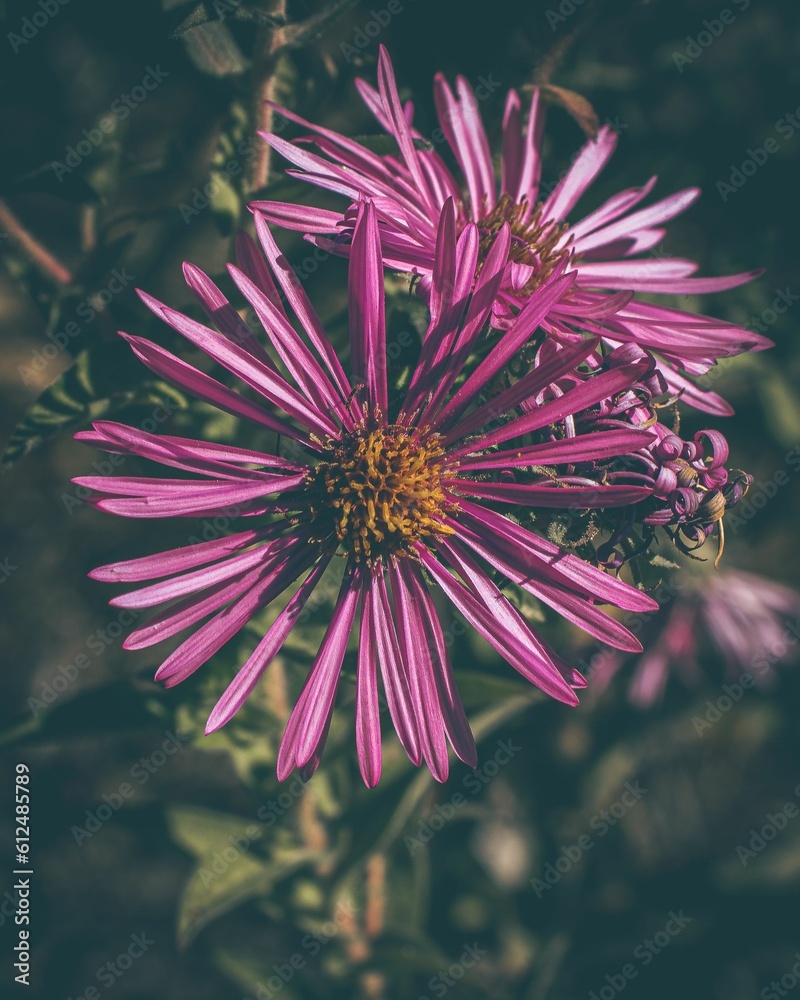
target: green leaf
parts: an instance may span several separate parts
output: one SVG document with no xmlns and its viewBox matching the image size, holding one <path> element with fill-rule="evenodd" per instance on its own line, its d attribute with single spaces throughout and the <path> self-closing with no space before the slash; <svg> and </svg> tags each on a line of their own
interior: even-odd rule
<svg viewBox="0 0 800 1000">
<path fill-rule="evenodd" d="M 323 37 L 328 27 L 336 21 L 347 9 L 356 5 L 359 0 L 329 0 L 319 11 L 312 14 L 303 21 L 287 25 L 283 32 L 283 45 L 288 47 L 297 48 L 313 44 Z"/>
<path fill-rule="evenodd" d="M 0 747 L 15 747 L 46 744 L 58 744 L 69 738 L 87 738 L 151 728 L 157 723 L 166 727 L 174 725 L 171 715 L 155 685 L 143 685 L 126 680 L 82 691 L 65 701 L 55 700 L 50 707 L 44 702 L 44 693 L 34 694 L 29 699 L 30 717 L 20 720 L 0 734 Z"/>
<path fill-rule="evenodd" d="M 179 913 L 178 936 L 180 947 L 186 947 L 203 928 L 220 916 L 249 900 L 269 894 L 275 884 L 310 863 L 320 861 L 319 852 L 296 844 L 285 836 L 273 835 L 265 837 L 268 827 L 256 818 L 248 818 L 195 807 L 175 807 L 169 810 L 167 818 L 173 839 L 197 859 L 197 866 L 184 890 Z M 270 856 L 265 858 L 256 851 L 267 851 Z"/>
<path fill-rule="evenodd" d="M 240 854 L 233 863 L 222 869 L 222 864 L 217 866 L 221 873 L 217 875 L 213 868 L 217 860 L 214 856 L 209 856 L 192 875 L 181 898 L 178 922 L 178 943 L 180 948 L 186 948 L 209 923 L 238 906 L 270 890 L 276 874 L 263 862 L 246 854 Z"/>
<path fill-rule="evenodd" d="M 189 56 L 197 68 L 202 72 L 219 77 L 243 73 L 248 67 L 248 62 L 235 40 L 233 35 L 220 16 L 209 17 L 205 9 L 206 5 L 201 2 L 188 17 L 184 18 L 172 33 L 173 38 L 180 38 L 184 41 Z"/>
<path fill-rule="evenodd" d="M 101 344 L 79 354 L 72 366 L 64 372 L 42 393 L 23 419 L 14 429 L 3 457 L 3 464 L 9 464 L 32 451 L 55 434 L 87 425 L 93 420 L 133 407 L 151 408 L 164 407 L 168 413 L 188 406 L 185 395 L 158 380 L 142 381 L 143 370 L 126 344 L 120 341 Z"/>
<path fill-rule="evenodd" d="M 256 826 L 256 821 L 246 817 L 189 806 L 178 806 L 170 809 L 167 818 L 173 840 L 195 857 L 202 857 L 228 846 L 230 839 L 245 835 L 248 825 Z"/>
<path fill-rule="evenodd" d="M 537 700 L 537 692 L 529 683 L 518 681 L 512 677 L 496 676 L 484 672 L 468 671 L 458 671 L 457 676 L 458 689 L 465 707 L 476 708 L 497 703 L 514 696 L 527 697 L 533 702 Z"/>
</svg>

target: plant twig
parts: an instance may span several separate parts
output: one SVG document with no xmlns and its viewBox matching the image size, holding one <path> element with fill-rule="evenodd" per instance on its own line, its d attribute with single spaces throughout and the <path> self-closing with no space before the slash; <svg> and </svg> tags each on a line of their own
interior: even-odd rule
<svg viewBox="0 0 800 1000">
<path fill-rule="evenodd" d="M 28 232 L 11 210 L 5 201 L 0 198 L 0 229 L 4 229 L 17 246 L 29 257 L 32 262 L 46 277 L 50 278 L 60 285 L 68 285 L 72 283 L 73 278 L 69 270 L 62 264 Z"/>
</svg>

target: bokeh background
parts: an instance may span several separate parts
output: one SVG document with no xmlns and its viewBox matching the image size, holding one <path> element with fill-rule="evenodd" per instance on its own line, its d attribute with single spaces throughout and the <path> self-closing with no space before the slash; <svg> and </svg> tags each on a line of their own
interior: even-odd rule
<svg viewBox="0 0 800 1000">
<path fill-rule="evenodd" d="M 800 295 L 797 242 L 800 117 L 787 126 L 800 104 L 800 11 L 787 0 L 655 0 L 636 2 L 395 0 L 387 24 L 384 1 L 335 4 L 289 0 L 283 50 L 269 57 L 282 4 L 30 0 L 0 3 L 0 306 L 3 439 L 10 443 L 2 483 L 2 730 L 0 756 L 0 890 L 11 891 L 13 764 L 30 763 L 33 795 L 32 995 L 50 1000 L 161 998 L 495 998 L 672 997 L 736 999 L 791 995 L 800 943 L 800 816 L 786 809 L 800 781 L 800 675 L 790 662 L 700 733 L 694 721 L 723 695 L 724 669 L 712 645 L 700 642 L 705 679 L 693 688 L 671 679 L 662 702 L 644 712 L 628 701 L 632 663 L 574 711 L 530 697 L 477 641 L 459 637 L 453 656 L 482 739 L 478 777 L 459 764 L 442 788 L 390 755 L 386 779 L 375 793 L 358 788 L 345 706 L 326 764 L 308 788 L 279 789 L 273 779 L 275 738 L 325 618 L 325 607 L 228 734 L 200 738 L 201 714 L 242 653 L 238 646 L 180 691 L 166 694 L 150 683 L 156 654 L 123 652 L 124 622 L 86 573 L 97 564 L 180 544 L 187 526 L 115 519 L 87 507 L 70 480 L 103 458 L 72 440 L 71 433 L 101 413 L 224 437 L 231 427 L 151 381 L 117 345 L 117 328 L 162 338 L 132 292 L 137 285 L 181 308 L 189 305 L 179 269 L 185 258 L 218 276 L 264 163 L 249 137 L 258 96 L 270 72 L 275 95 L 349 135 L 375 131 L 354 93 L 353 76 L 374 77 L 378 43 L 387 44 L 425 135 L 435 128 L 430 81 L 437 70 L 499 85 L 481 107 L 496 136 L 506 88 L 530 85 L 547 66 L 551 82 L 581 93 L 620 134 L 618 151 L 581 209 L 658 173 L 657 195 L 699 184 L 704 197 L 669 228 L 668 249 L 697 258 L 708 275 L 765 267 L 757 283 L 686 304 L 769 333 L 776 349 L 726 365 L 715 385 L 735 404 L 736 415 L 718 422 L 732 443 L 732 465 L 752 472 L 760 502 L 728 538 L 723 563 L 800 587 L 797 544 L 798 468 L 786 458 L 800 443 L 798 303 L 777 316 L 772 301 Z M 315 263 L 302 241 L 283 235 L 285 252 L 308 271 L 307 288 L 335 330 L 341 328 L 345 269 L 339 260 Z M 546 179 L 556 179 L 584 136 L 563 108 L 548 116 Z M 6 895 L 0 905 L 2 994 L 12 996 L 12 919 Z M 784 827 L 744 865 L 736 849 L 784 809 Z M 778 144 L 741 187 L 719 188 L 770 137 Z M 597 648 L 564 631 L 576 661 L 589 662 Z M 274 197 L 298 194 L 273 163 Z M 685 413 L 685 430 L 707 427 L 709 420 Z"/>
</svg>

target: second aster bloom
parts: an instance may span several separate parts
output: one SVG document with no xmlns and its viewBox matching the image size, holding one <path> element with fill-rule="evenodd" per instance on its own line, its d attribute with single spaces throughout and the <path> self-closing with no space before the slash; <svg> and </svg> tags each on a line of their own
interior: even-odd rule
<svg viewBox="0 0 800 1000">
<path fill-rule="evenodd" d="M 566 343 L 588 331 L 613 348 L 632 341 L 655 353 L 670 390 L 699 409 L 725 415 L 733 411 L 719 395 L 702 388 L 694 379 L 707 373 L 718 359 L 771 346 L 771 341 L 729 322 L 636 298 L 636 293 L 695 294 L 718 292 L 738 286 L 759 275 L 756 271 L 716 278 L 692 277 L 698 264 L 688 259 L 662 255 L 655 250 L 665 235 L 664 223 L 685 211 L 697 198 L 700 190 L 692 187 L 643 206 L 655 183 L 655 177 L 642 186 L 621 191 L 582 219 L 575 211 L 576 205 L 608 162 L 617 144 L 617 134 L 606 125 L 581 149 L 562 178 L 549 190 L 543 190 L 541 149 L 544 118 L 541 93 L 534 89 L 525 130 L 520 96 L 513 90 L 508 93 L 503 121 L 500 177 L 496 179 L 492 152 L 472 87 L 459 77 L 455 93 L 441 74 L 436 77 L 434 88 L 441 138 L 447 141 L 461 174 L 455 176 L 434 145 L 413 127 L 411 105 L 402 106 L 389 56 L 382 46 L 378 71 L 379 90 L 358 80 L 360 95 L 382 128 L 397 142 L 398 154 L 379 155 L 357 141 L 304 120 L 282 107 L 279 113 L 312 131 L 308 138 L 291 143 L 276 135 L 264 134 L 265 140 L 294 166 L 288 173 L 348 198 L 351 205 L 340 212 L 272 201 L 256 201 L 252 207 L 276 224 L 309 234 L 311 240 L 335 252 L 348 252 L 359 201 L 369 197 L 377 207 L 385 265 L 421 276 L 420 289 L 429 293 L 439 214 L 448 197 L 457 201 L 459 229 L 475 222 L 484 253 L 501 227 L 508 224 L 512 237 L 509 259 L 493 311 L 493 324 L 503 328 L 558 267 L 565 266 L 577 276 L 574 287 L 551 307 L 541 326 L 552 336 Z M 312 142 L 319 154 L 306 148 Z"/>
<path fill-rule="evenodd" d="M 152 371 L 215 406 L 293 441 L 292 461 L 276 453 L 161 435 L 102 420 L 77 437 L 106 450 L 143 456 L 189 475 L 180 478 L 84 477 L 76 481 L 106 495 L 93 501 L 101 510 L 132 517 L 240 515 L 253 526 L 226 537 L 98 568 L 91 576 L 109 583 L 149 583 L 111 600 L 118 607 L 142 609 L 177 600 L 127 638 L 127 648 L 144 648 L 205 621 L 166 658 L 155 676 L 170 686 L 187 679 L 286 588 L 302 581 L 210 713 L 207 731 L 219 729 L 239 710 L 279 651 L 332 558 L 345 558 L 344 576 L 330 623 L 283 736 L 276 765 L 281 781 L 296 767 L 306 777 L 316 769 L 326 739 L 349 637 L 357 628 L 356 735 L 362 778 L 372 787 L 381 774 L 380 678 L 393 724 L 411 761 L 425 761 L 438 781 L 448 774 L 448 741 L 461 759 L 474 766 L 477 751 L 462 707 L 431 588 L 441 591 L 464 618 L 524 677 L 555 698 L 572 705 L 584 680 L 535 631 L 495 582 L 496 570 L 593 635 L 631 652 L 642 647 L 598 602 L 638 612 L 656 607 L 653 599 L 517 524 L 502 507 L 604 507 L 634 504 L 651 493 L 638 485 L 606 485 L 591 478 L 593 465 L 642 446 L 650 432 L 627 428 L 530 443 L 537 431 L 563 425 L 574 414 L 628 389 L 648 367 L 640 362 L 584 374 L 564 392 L 557 387 L 560 378 L 579 369 L 591 342 L 552 352 L 550 359 L 487 403 L 481 393 L 534 332 L 551 304 L 575 278 L 555 272 L 487 356 L 456 389 L 500 286 L 512 234 L 504 226 L 479 267 L 476 227 L 457 242 L 453 205 L 441 215 L 432 283 L 431 322 L 407 391 L 400 400 L 389 399 L 383 274 L 376 211 L 366 202 L 355 225 L 349 277 L 351 375 L 347 376 L 293 271 L 280 253 L 263 219 L 256 224 L 269 267 L 251 240 L 240 240 L 239 265 L 230 274 L 262 323 L 273 353 L 268 352 L 209 278 L 188 264 L 185 278 L 217 329 L 203 325 L 143 294 L 142 299 L 158 316 L 257 393 L 256 403 L 147 340 L 128 335 L 133 351 Z M 505 481 L 503 469 L 546 467 L 549 473 L 521 483 Z M 520 414 L 519 403 L 543 391 L 547 399 Z"/>
</svg>

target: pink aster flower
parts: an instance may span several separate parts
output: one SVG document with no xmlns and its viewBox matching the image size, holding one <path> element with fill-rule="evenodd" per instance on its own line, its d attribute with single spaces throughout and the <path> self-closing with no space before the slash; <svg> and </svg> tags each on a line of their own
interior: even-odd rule
<svg viewBox="0 0 800 1000">
<path fill-rule="evenodd" d="M 541 326 L 553 337 L 566 343 L 588 332 L 612 347 L 633 341 L 656 354 L 670 390 L 701 410 L 726 415 L 733 411 L 718 394 L 703 389 L 692 380 L 707 373 L 718 359 L 772 346 L 768 339 L 725 321 L 636 298 L 636 293 L 697 294 L 724 291 L 754 279 L 758 270 L 720 278 L 693 277 L 698 265 L 689 259 L 662 255 L 655 250 L 665 235 L 664 223 L 685 211 L 701 193 L 692 187 L 643 206 L 657 179 L 618 193 L 582 219 L 575 211 L 576 205 L 609 160 L 617 143 L 617 134 L 606 125 L 580 151 L 563 177 L 550 190 L 541 186 L 544 109 L 539 89 L 533 92 L 525 130 L 520 95 L 510 90 L 503 117 L 500 178 L 495 176 L 492 152 L 469 81 L 459 77 L 454 92 L 441 74 L 435 78 L 434 93 L 441 134 L 447 141 L 460 171 L 457 177 L 433 146 L 413 127 L 413 107 L 401 104 L 389 55 L 381 46 L 377 91 L 363 80 L 356 81 L 361 96 L 379 124 L 397 143 L 398 154 L 379 155 L 353 139 L 306 121 L 283 107 L 279 113 L 311 131 L 311 136 L 292 143 L 276 135 L 262 133 L 264 139 L 294 166 L 288 173 L 350 199 L 345 212 L 271 201 L 256 201 L 251 207 L 275 224 L 306 233 L 312 241 L 336 253 L 349 253 L 358 202 L 368 197 L 376 204 L 385 266 L 419 275 L 422 294 L 429 294 L 439 214 L 448 197 L 456 199 L 458 229 L 475 222 L 484 254 L 501 226 L 509 225 L 512 236 L 510 255 L 493 312 L 493 324 L 503 328 L 558 267 L 575 274 L 575 283 L 550 309 Z"/>
<path fill-rule="evenodd" d="M 800 630 L 800 592 L 759 575 L 737 570 L 724 570 L 712 576 L 689 578 L 656 616 L 645 615 L 645 653 L 636 659 L 629 687 L 629 698 L 636 707 L 649 708 L 662 698 L 670 676 L 677 676 L 689 687 L 696 688 L 705 677 L 700 653 L 708 642 L 721 657 L 728 682 L 744 682 L 745 687 L 766 686 L 774 679 L 775 665 L 795 662 L 798 657 Z M 593 689 L 602 690 L 630 658 L 609 650 L 591 676 Z"/>
<path fill-rule="evenodd" d="M 594 347 L 590 341 L 551 351 L 547 361 L 486 403 L 481 393 L 526 341 L 575 276 L 555 270 L 480 364 L 455 388 L 500 287 L 512 238 L 504 225 L 479 267 L 479 230 L 470 224 L 457 240 L 454 206 L 442 212 L 432 277 L 430 325 L 407 392 L 401 400 L 389 399 L 382 265 L 376 209 L 365 202 L 356 221 L 349 272 L 350 376 L 345 372 L 301 286 L 261 218 L 256 223 L 266 262 L 253 242 L 242 236 L 230 275 L 257 315 L 268 338 L 268 352 L 212 281 L 194 266 L 185 265 L 185 278 L 214 326 L 205 326 L 140 292 L 149 309 L 256 393 L 253 401 L 151 342 L 124 334 L 136 355 L 156 374 L 218 408 L 294 441 L 296 456 L 152 433 L 103 420 L 76 436 L 108 451 L 144 457 L 181 472 L 180 477 L 87 476 L 75 481 L 106 496 L 92 500 L 99 509 L 127 517 L 240 516 L 253 526 L 226 537 L 101 567 L 90 575 L 105 582 L 147 584 L 112 599 L 113 606 L 140 610 L 174 601 L 127 637 L 127 648 L 144 648 L 199 625 L 163 662 L 155 677 L 172 686 L 188 678 L 279 594 L 299 582 L 290 599 L 229 685 L 209 717 L 207 733 L 219 729 L 238 711 L 281 648 L 334 554 L 346 559 L 344 577 L 329 627 L 283 734 L 276 767 L 281 781 L 297 766 L 306 777 L 315 771 L 326 739 L 349 636 L 357 628 L 356 739 L 362 776 L 370 787 L 381 773 L 380 679 L 393 725 L 411 761 L 425 761 L 438 781 L 448 774 L 448 741 L 461 759 L 474 767 L 477 753 L 458 693 L 432 589 L 436 589 L 524 677 L 558 700 L 573 705 L 584 680 L 540 637 L 493 580 L 497 570 L 571 622 L 626 651 L 642 647 L 598 602 L 640 612 L 656 606 L 651 598 L 520 526 L 502 507 L 607 507 L 634 503 L 651 494 L 646 486 L 597 482 L 595 464 L 641 446 L 651 433 L 635 427 L 555 438 L 551 429 L 632 385 L 648 366 L 638 362 L 572 376 Z M 541 402 L 520 414 L 518 403 L 538 393 Z M 529 470 L 523 482 L 507 478 L 513 469 Z M 569 372 L 573 380 L 563 392 L 558 381 Z"/>
</svg>

